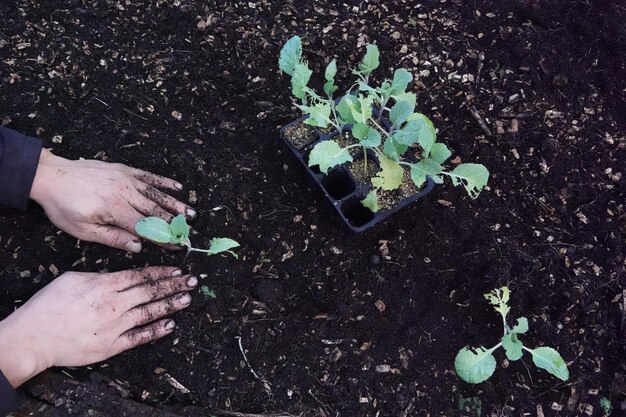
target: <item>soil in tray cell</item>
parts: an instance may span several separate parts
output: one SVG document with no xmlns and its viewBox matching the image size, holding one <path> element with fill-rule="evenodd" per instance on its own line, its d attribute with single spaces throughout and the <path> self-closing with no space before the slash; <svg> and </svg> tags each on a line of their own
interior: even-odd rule
<svg viewBox="0 0 626 417">
<path fill-rule="evenodd" d="M 379 166 L 377 162 L 369 154 L 367 160 L 367 161 L 363 158 L 354 161 L 347 167 L 352 174 L 356 180 L 362 183 L 370 183 L 372 177 L 376 176 L 376 175 L 379 170 Z"/>
<path fill-rule="evenodd" d="M 317 132 L 314 127 L 307 125 L 303 121 L 299 121 L 285 128 L 283 135 L 292 145 L 298 149 L 302 149 L 309 144 L 313 142 L 317 139 Z"/>
<path fill-rule="evenodd" d="M 409 171 L 405 169 L 403 178 L 400 187 L 394 190 L 389 191 L 381 190 L 378 191 L 378 202 L 381 211 L 392 208 L 403 200 L 419 192 L 419 189 L 412 180 Z"/>
</svg>

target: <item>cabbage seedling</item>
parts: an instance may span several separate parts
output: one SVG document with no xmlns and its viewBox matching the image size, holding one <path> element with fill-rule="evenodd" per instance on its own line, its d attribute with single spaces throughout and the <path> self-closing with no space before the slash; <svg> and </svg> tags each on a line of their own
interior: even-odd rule
<svg viewBox="0 0 626 417">
<path fill-rule="evenodd" d="M 279 66 L 282 71 L 291 76 L 292 95 L 298 100 L 297 105 L 306 117 L 303 123 L 322 129 L 330 127 L 340 133 L 347 129 L 358 142 L 344 147 L 332 139 L 321 141 L 310 151 L 308 166 L 317 166 L 325 174 L 333 167 L 354 161 L 349 149 L 363 148 L 364 161 L 367 168 L 367 151 L 371 150 L 377 157 L 380 170 L 371 180 L 371 190 L 361 203 L 373 212 L 379 211 L 378 190 L 389 191 L 400 188 L 406 169 L 417 187 L 423 187 L 429 176 L 437 184 L 443 183 L 443 176 L 449 176 L 454 185 L 463 185 L 470 197 L 475 199 L 488 182 L 489 172 L 484 165 L 472 163 L 461 164 L 448 173 L 443 165 L 452 153 L 445 144 L 437 142 L 436 128 L 428 117 L 416 111 L 416 94 L 406 90 L 413 78 L 410 72 L 402 68 L 395 70 L 392 79 L 385 80 L 377 86 L 369 85 L 370 74 L 380 66 L 379 51 L 376 45 L 367 45 L 365 55 L 352 72 L 357 78 L 346 94 L 339 100 L 334 100 L 333 95 L 338 88 L 335 84 L 337 66 L 335 58 L 327 66 L 324 74 L 325 82 L 323 86 L 324 95 L 319 95 L 308 86 L 313 72 L 303 58 L 301 40 L 297 35 L 286 42 L 280 53 Z M 391 122 L 389 126 L 382 122 L 383 116 Z M 415 157 L 406 157 L 411 149 Z"/>
<path fill-rule="evenodd" d="M 508 360 L 513 361 L 519 360 L 525 351 L 529 352 L 535 365 L 547 371 L 563 381 L 569 380 L 569 371 L 563 359 L 557 351 L 549 347 L 541 347 L 533 349 L 527 348 L 519 339 L 519 335 L 526 333 L 529 329 L 527 318 L 523 317 L 517 319 L 517 324 L 511 328 L 507 322 L 507 316 L 510 310 L 508 304 L 510 292 L 508 287 L 502 287 L 483 295 L 502 317 L 504 333 L 499 343 L 490 349 L 486 349 L 482 346 L 475 349 L 465 347 L 459 351 L 455 359 L 455 369 L 460 378 L 469 383 L 478 384 L 488 379 L 494 372 L 496 365 L 496 361 L 492 353 L 501 346 L 505 349 Z"/>
<path fill-rule="evenodd" d="M 187 223 L 183 215 L 179 214 L 169 223 L 161 218 L 155 217 L 146 217 L 135 224 L 135 231 L 142 237 L 157 243 L 166 244 L 182 245 L 187 247 L 188 252 L 200 252 L 205 253 L 210 256 L 225 252 L 232 254 L 236 259 L 239 256 L 231 250 L 241 245 L 234 240 L 227 238 L 212 238 L 208 249 L 201 249 L 192 247 L 189 237 L 190 227 Z"/>
</svg>

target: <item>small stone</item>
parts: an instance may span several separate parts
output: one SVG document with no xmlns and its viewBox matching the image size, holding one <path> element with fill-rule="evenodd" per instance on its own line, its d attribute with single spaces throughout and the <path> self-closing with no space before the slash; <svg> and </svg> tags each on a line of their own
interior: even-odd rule
<svg viewBox="0 0 626 417">
<path fill-rule="evenodd" d="M 379 265 L 381 262 L 380 256 L 379 256 L 375 254 L 370 256 L 370 263 L 373 265 Z"/>
<path fill-rule="evenodd" d="M 52 142 L 58 144 L 62 143 L 63 137 L 62 135 L 54 135 L 52 138 Z"/>
<path fill-rule="evenodd" d="M 379 298 L 374 304 L 375 306 L 381 313 L 385 311 L 386 307 L 385 303 L 381 300 Z"/>
<path fill-rule="evenodd" d="M 175 110 L 171 112 L 172 117 L 177 120 L 180 121 L 181 121 L 183 116 L 182 113 L 176 110 Z"/>
<path fill-rule="evenodd" d="M 390 365 L 386 364 L 382 365 L 377 365 L 375 368 L 375 369 L 377 373 L 389 373 L 391 369 Z"/>
<path fill-rule="evenodd" d="M 253 283 L 252 293 L 254 297 L 263 302 L 267 304 L 275 303 L 277 304 L 281 302 L 283 298 L 283 286 L 281 282 L 275 279 L 258 279 Z"/>
<path fill-rule="evenodd" d="M 565 87 L 568 83 L 569 80 L 567 75 L 563 74 L 556 74 L 553 79 L 553 86 L 557 88 L 561 88 Z"/>
</svg>

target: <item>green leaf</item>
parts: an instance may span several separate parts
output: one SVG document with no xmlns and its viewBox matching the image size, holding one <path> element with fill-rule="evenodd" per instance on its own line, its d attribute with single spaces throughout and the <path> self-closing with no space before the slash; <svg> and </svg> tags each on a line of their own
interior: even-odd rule
<svg viewBox="0 0 626 417">
<path fill-rule="evenodd" d="M 389 115 L 390 115 L 390 119 L 394 128 L 399 129 L 401 126 L 413 112 L 415 103 L 411 103 L 411 101 L 407 100 L 401 100 L 397 101 L 391 109 Z"/>
<path fill-rule="evenodd" d="M 462 184 L 466 190 L 469 196 L 473 199 L 477 198 L 480 193 L 487 183 L 489 178 L 489 172 L 486 167 L 480 164 L 466 163 L 458 166 L 451 172 L 448 174 L 451 176 L 453 184 L 456 185 Z"/>
<path fill-rule="evenodd" d="M 393 79 L 389 88 L 389 96 L 395 96 L 404 93 L 408 85 L 413 79 L 413 78 L 410 72 L 403 68 L 395 70 L 394 74 Z"/>
<path fill-rule="evenodd" d="M 372 184 L 376 187 L 387 191 L 396 189 L 400 186 L 404 172 L 401 166 L 396 162 L 386 157 L 382 156 L 379 161 L 381 171 L 378 172 L 376 177 L 372 178 Z"/>
<path fill-rule="evenodd" d="M 352 124 L 357 123 L 353 116 L 351 109 L 357 105 L 357 98 L 354 96 L 349 94 L 342 97 L 337 106 L 337 110 L 342 121 L 346 124 Z"/>
<path fill-rule="evenodd" d="M 430 158 L 436 162 L 442 164 L 451 156 L 451 152 L 445 144 L 441 143 L 434 143 L 431 150 L 430 154 Z"/>
<path fill-rule="evenodd" d="M 522 349 L 523 345 L 517 338 L 516 334 L 515 333 L 511 334 L 506 334 L 502 337 L 501 341 L 506 353 L 507 358 L 512 361 L 516 361 L 522 357 L 523 353 Z"/>
<path fill-rule="evenodd" d="M 395 161 L 399 161 L 401 155 L 405 153 L 408 148 L 406 145 L 396 142 L 395 138 L 395 134 L 391 137 L 386 139 L 385 144 L 384 142 L 383 152 L 386 156 Z"/>
<path fill-rule="evenodd" d="M 505 319 L 511 309 L 508 304 L 510 293 L 509 287 L 504 286 L 500 288 L 492 290 L 488 293 L 484 294 L 484 296 L 488 301 L 489 303 L 493 305 L 495 310 L 501 314 Z"/>
<path fill-rule="evenodd" d="M 347 162 L 352 162 L 352 157 L 348 149 L 340 147 L 338 143 L 332 140 L 327 140 L 319 143 L 314 147 L 309 155 L 308 165 L 310 166 L 319 165 L 320 171 L 326 174 L 328 169 Z"/>
<path fill-rule="evenodd" d="M 377 193 L 377 188 L 372 188 L 365 198 L 361 201 L 362 205 L 369 209 L 374 213 L 378 212 L 379 210 L 378 200 Z"/>
<path fill-rule="evenodd" d="M 558 352 L 552 348 L 548 347 L 541 347 L 534 349 L 527 349 L 532 355 L 533 361 L 537 367 L 547 370 L 551 374 L 564 381 L 569 380 L 569 371 L 564 361 Z"/>
<path fill-rule="evenodd" d="M 414 164 L 411 165 L 411 177 L 413 181 L 417 187 L 421 187 L 426 181 L 426 177 L 429 176 L 432 178 L 435 183 L 441 183 L 444 181 L 438 176 L 443 170 L 441 165 L 430 159 L 424 159 Z"/>
<path fill-rule="evenodd" d="M 362 123 L 366 124 L 368 120 L 372 117 L 372 113 L 373 97 L 367 96 L 359 95 L 355 102 L 349 101 L 347 103 L 350 108 L 353 118 L 357 123 Z"/>
<path fill-rule="evenodd" d="M 460 378 L 469 383 L 476 384 L 480 383 L 488 379 L 494 372 L 496 365 L 496 361 L 491 352 L 482 347 L 477 347 L 474 352 L 466 347 L 459 351 L 455 359 L 455 369 Z"/>
<path fill-rule="evenodd" d="M 304 120 L 304 123 L 313 126 L 324 128 L 326 128 L 331 122 L 330 116 L 331 112 L 331 105 L 327 102 L 319 102 L 311 106 L 300 105 L 296 105 L 302 110 L 304 114 L 310 116 Z"/>
<path fill-rule="evenodd" d="M 417 142 L 423 150 L 423 157 L 429 157 L 432 148 L 436 141 L 436 130 L 431 120 L 421 113 L 413 113 L 408 118 L 408 124 L 411 123 L 411 130 L 416 132 L 417 138 Z"/>
<path fill-rule="evenodd" d="M 377 46 L 372 44 L 368 44 L 366 48 L 367 48 L 366 53 L 358 67 L 359 72 L 366 77 L 372 73 L 380 64 L 379 59 L 379 51 Z"/>
<path fill-rule="evenodd" d="M 522 334 L 527 332 L 529 328 L 528 322 L 527 318 L 523 317 L 517 319 L 517 323 L 510 331 L 510 333 Z"/>
<path fill-rule="evenodd" d="M 291 81 L 292 87 L 292 93 L 296 98 L 301 99 L 305 98 L 305 93 L 304 89 L 307 85 L 310 80 L 313 71 L 308 68 L 308 64 L 300 63 L 296 63 L 293 73 Z"/>
<path fill-rule="evenodd" d="M 334 81 L 335 76 L 337 72 L 337 70 L 336 59 L 333 59 L 327 66 L 325 70 L 325 80 L 328 81 Z"/>
<path fill-rule="evenodd" d="M 216 297 L 216 295 L 208 286 L 204 285 L 202 286 L 201 286 L 199 290 L 201 294 L 205 296 L 205 298 L 210 298 L 215 299 Z"/>
<path fill-rule="evenodd" d="M 170 225 L 163 219 L 156 217 L 146 217 L 135 224 L 135 230 L 139 236 L 154 242 L 166 244 L 168 243 L 172 243 L 173 239 L 172 233 L 170 229 Z"/>
<path fill-rule="evenodd" d="M 368 125 L 363 123 L 357 123 L 352 126 L 352 134 L 355 138 L 360 140 L 366 138 L 370 129 Z"/>
<path fill-rule="evenodd" d="M 608 416 L 611 414 L 612 408 L 611 402 L 608 398 L 604 397 L 600 397 L 600 406 L 604 412 L 604 416 Z"/>
<path fill-rule="evenodd" d="M 280 52 L 279 61 L 279 66 L 282 71 L 290 75 L 293 75 L 296 65 L 301 62 L 302 50 L 301 40 L 299 36 L 294 36 L 288 40 L 283 47 Z"/>
<path fill-rule="evenodd" d="M 173 243 L 182 243 L 189 244 L 189 235 L 190 227 L 187 223 L 184 215 L 180 214 L 173 218 L 169 225 Z"/>
<path fill-rule="evenodd" d="M 371 128 L 369 128 L 367 135 L 368 136 L 364 139 L 359 141 L 360 144 L 364 146 L 372 148 L 377 147 L 381 145 L 381 136 L 377 129 Z"/>
<path fill-rule="evenodd" d="M 232 239 L 228 238 L 213 238 L 210 243 L 207 254 L 208 256 L 215 255 L 220 253 L 227 252 L 231 254 L 238 259 L 238 255 L 234 252 L 229 250 L 240 246 L 238 242 Z"/>
<path fill-rule="evenodd" d="M 331 96 L 339 87 L 335 85 L 334 86 L 334 81 L 328 81 L 324 84 L 323 89 L 324 91 L 327 96 Z"/>
</svg>

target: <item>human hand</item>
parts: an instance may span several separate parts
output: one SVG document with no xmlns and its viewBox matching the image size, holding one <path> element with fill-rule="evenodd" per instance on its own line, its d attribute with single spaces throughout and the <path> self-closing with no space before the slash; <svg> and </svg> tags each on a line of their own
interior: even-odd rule
<svg viewBox="0 0 626 417">
<path fill-rule="evenodd" d="M 59 277 L 37 293 L 25 304 L 0 323 L 0 368 L 13 387 L 17 387 L 40 372 L 52 366 L 81 366 L 101 361 L 133 347 L 150 342 L 171 333 L 175 326 L 174 321 L 163 317 L 188 306 L 191 300 L 188 291 L 197 285 L 197 278 L 182 274 L 180 270 L 172 267 L 151 267 L 112 273 L 88 273 L 68 272 Z"/>
<path fill-rule="evenodd" d="M 159 190 L 181 190 L 183 185 L 173 180 L 120 164 L 110 163 L 94 160 L 69 160 L 53 155 L 50 151 L 43 149 L 31 191 L 30 197 L 42 206 L 52 223 L 62 230 L 79 239 L 96 242 L 137 253 L 141 251 L 141 242 L 135 232 L 134 225 L 145 216 L 156 216 L 168 221 L 175 215 L 180 213 L 185 214 L 187 218 L 194 218 L 196 213 L 192 208 Z"/>
</svg>

